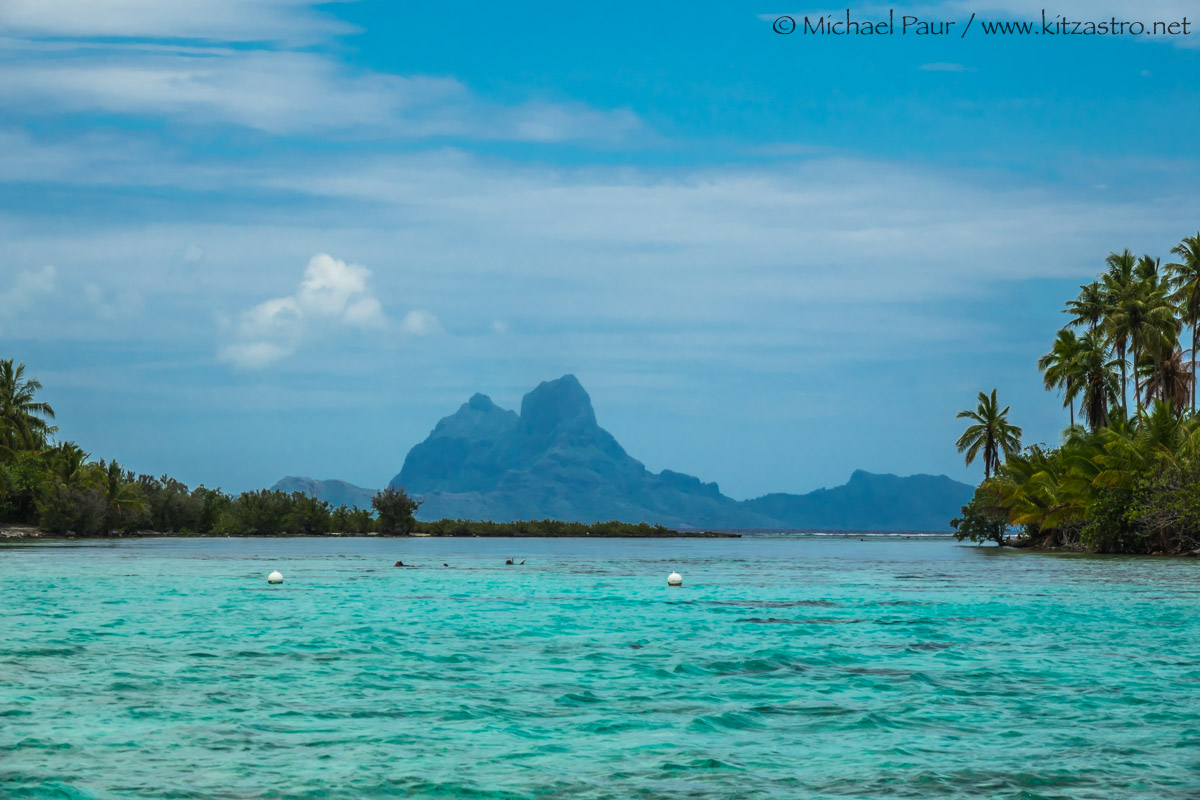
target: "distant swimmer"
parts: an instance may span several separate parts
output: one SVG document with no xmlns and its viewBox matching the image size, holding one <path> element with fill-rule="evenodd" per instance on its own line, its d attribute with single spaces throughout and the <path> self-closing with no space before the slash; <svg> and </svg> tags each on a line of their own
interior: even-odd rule
<svg viewBox="0 0 1200 800">
<path fill-rule="evenodd" d="M 397 560 L 394 565 L 394 567 L 402 567 L 407 566 L 401 561 L 403 560 Z"/>
<path fill-rule="evenodd" d="M 448 564 L 447 563 L 443 563 L 443 567 L 448 567 Z"/>
<path fill-rule="evenodd" d="M 511 558 L 510 558 L 506 560 L 505 565 L 513 565 L 514 563 L 513 559 Z"/>
<path fill-rule="evenodd" d="M 394 567 L 416 568 L 417 565 L 406 564 L 401 560 L 397 560 L 394 565 Z"/>
</svg>

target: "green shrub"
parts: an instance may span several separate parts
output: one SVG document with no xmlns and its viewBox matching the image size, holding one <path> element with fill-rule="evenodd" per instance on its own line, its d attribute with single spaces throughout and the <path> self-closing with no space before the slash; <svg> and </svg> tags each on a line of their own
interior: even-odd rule
<svg viewBox="0 0 1200 800">
<path fill-rule="evenodd" d="M 950 525 L 955 530 L 954 537 L 959 541 L 967 539 L 973 542 L 994 542 L 1003 546 L 1009 525 L 1002 509 L 997 509 L 986 489 L 980 486 L 969 502 L 961 508 L 962 516 L 951 520 Z"/>
<path fill-rule="evenodd" d="M 415 513 L 421 502 L 414 499 L 401 487 L 389 487 L 372 497 L 372 506 L 376 511 L 380 532 L 387 534 L 408 534 L 414 531 L 416 526 Z"/>
</svg>

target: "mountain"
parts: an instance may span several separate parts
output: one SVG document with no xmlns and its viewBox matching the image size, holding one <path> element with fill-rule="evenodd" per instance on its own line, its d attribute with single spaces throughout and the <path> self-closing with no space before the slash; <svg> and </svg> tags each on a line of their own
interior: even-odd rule
<svg viewBox="0 0 1200 800">
<path fill-rule="evenodd" d="M 371 498 L 376 494 L 376 490 L 363 488 L 340 480 L 316 480 L 311 478 L 288 476 L 276 482 L 270 489 L 291 493 L 297 491 L 314 496 L 336 507 L 344 504 L 351 507 L 371 508 Z"/>
<path fill-rule="evenodd" d="M 947 530 L 949 520 L 958 515 L 973 493 L 975 488 L 942 475 L 936 476 L 921 474 L 905 477 L 888 474 L 873 474 L 857 469 L 847 484 L 830 489 L 820 489 L 804 495 L 770 494 L 743 502 L 743 507 L 756 513 L 779 520 L 785 527 L 795 529 L 854 530 Z"/>
<path fill-rule="evenodd" d="M 614 520 L 655 523 L 677 528 L 870 530 L 948 530 L 949 521 L 972 496 L 973 488 L 944 476 L 916 475 L 903 477 L 855 471 L 847 484 L 802 495 L 776 493 L 740 502 L 723 495 L 716 484 L 667 469 L 655 474 L 628 454 L 610 433 L 599 426 L 589 396 L 574 375 L 540 384 L 523 398 L 519 414 L 496 406 L 488 396 L 476 393 L 453 414 L 440 420 L 427 438 L 410 450 L 400 471 L 390 483 L 423 498 L 419 519 L 457 518 L 502 521 L 549 518 L 587 522 Z M 286 477 L 272 488 L 310 493 L 335 505 L 369 507 L 374 491 L 340 481 Z"/>
<path fill-rule="evenodd" d="M 612 435 L 599 426 L 589 397 L 573 374 L 541 384 L 523 398 L 520 414 L 498 408 L 486 395 L 476 394 L 453 415 L 441 420 L 427 439 L 411 449 L 399 474 L 390 482 L 424 498 L 420 518 L 456 517 L 502 521 L 539 518 L 587 521 L 617 519 L 635 522 L 645 521 L 676 527 L 775 527 L 773 520 L 740 510 L 737 502 L 720 494 L 718 487 L 675 472 L 652 473 L 640 462 L 628 455 Z"/>
<path fill-rule="evenodd" d="M 774 494 L 740 502 L 724 496 L 717 485 L 674 471 L 650 472 L 598 424 L 589 396 L 573 374 L 541 384 L 523 398 L 519 414 L 497 407 L 487 395 L 475 394 L 452 415 L 441 419 L 426 440 L 413 447 L 392 483 L 425 498 L 419 514 L 422 519 L 453 517 L 502 521 L 537 518 L 589 521 L 614 519 L 664 524 L 672 527 L 859 530 L 946 530 L 974 488 L 944 476 L 915 475 L 907 478 L 856 471 L 846 485 L 802 495 Z"/>
</svg>

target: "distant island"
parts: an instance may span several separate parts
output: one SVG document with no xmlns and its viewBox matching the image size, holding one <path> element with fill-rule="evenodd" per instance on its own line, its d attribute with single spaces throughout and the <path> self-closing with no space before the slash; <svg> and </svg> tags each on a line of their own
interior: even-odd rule
<svg viewBox="0 0 1200 800">
<path fill-rule="evenodd" d="M 507 521 L 548 518 L 584 522 L 612 519 L 633 523 L 643 522 L 681 529 L 949 531 L 949 521 L 970 497 L 973 488 L 944 476 L 917 475 L 904 477 L 855 471 L 846 485 L 799 495 L 778 493 L 740 502 L 721 494 L 718 485 L 675 471 L 650 472 L 598 424 L 589 396 L 574 375 L 542 383 L 523 397 L 520 413 L 500 408 L 487 395 L 475 394 L 453 414 L 440 420 L 426 439 L 410 450 L 399 473 L 388 483 L 423 499 L 417 519 L 462 518 Z M 281 491 L 301 491 L 336 505 L 369 507 L 374 491 L 341 481 L 287 476 L 271 487 Z"/>
<path fill-rule="evenodd" d="M 1200 336 L 1200 235 L 1184 238 L 1171 252 L 1178 259 L 1165 265 L 1153 255 L 1135 256 L 1129 249 L 1108 255 L 1101 277 L 1080 287 L 1080 294 L 1063 309 L 1071 317 L 1039 364 L 1046 390 L 1061 391 L 1068 424 L 1059 446 L 1021 445 L 1022 429 L 1008 420 L 1009 407 L 1001 408 L 995 391 L 979 393 L 977 407 L 958 414 L 971 422 L 956 445 L 968 464 L 979 458 L 983 462 L 985 478 L 953 523 L 959 538 L 1021 547 L 1071 549 L 1102 553 L 1151 553 L 1200 555 L 1200 418 L 1197 414 L 1195 354 Z"/>
</svg>

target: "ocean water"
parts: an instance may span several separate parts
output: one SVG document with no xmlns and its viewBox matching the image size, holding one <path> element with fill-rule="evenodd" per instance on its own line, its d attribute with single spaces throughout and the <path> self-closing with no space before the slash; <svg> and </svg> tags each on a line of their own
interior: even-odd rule
<svg viewBox="0 0 1200 800">
<path fill-rule="evenodd" d="M 756 536 L 734 540 L 208 539 L 0 545 L 0 798 L 1073 798 L 1194 798 L 1200 796 L 1200 561 L 1043 555 L 958 545 L 946 539 Z M 681 590 L 664 585 L 672 568 L 685 577 Z M 267 586 L 272 568 L 285 574 L 283 586 Z M 397 557 L 420 567 L 393 569 Z M 526 565 L 503 566 L 510 554 Z"/>
</svg>

